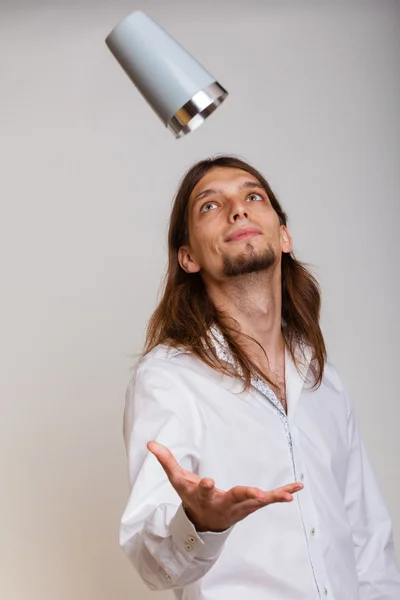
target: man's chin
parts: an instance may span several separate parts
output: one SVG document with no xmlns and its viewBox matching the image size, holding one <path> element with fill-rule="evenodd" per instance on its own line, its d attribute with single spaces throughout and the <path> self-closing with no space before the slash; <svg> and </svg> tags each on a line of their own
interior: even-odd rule
<svg viewBox="0 0 400 600">
<path fill-rule="evenodd" d="M 232 277 L 269 270 L 274 265 L 276 258 L 275 252 L 272 248 L 268 248 L 261 251 L 256 251 L 250 243 L 247 243 L 245 248 L 242 252 L 235 256 L 231 256 L 227 255 L 223 256 L 223 273 L 225 276 Z"/>
</svg>

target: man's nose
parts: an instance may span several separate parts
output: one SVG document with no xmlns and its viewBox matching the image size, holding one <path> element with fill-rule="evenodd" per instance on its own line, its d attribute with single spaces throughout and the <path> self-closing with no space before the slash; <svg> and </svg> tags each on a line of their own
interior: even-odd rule
<svg viewBox="0 0 400 600">
<path fill-rule="evenodd" d="M 247 220 L 248 216 L 247 207 L 243 205 L 244 204 L 240 201 L 233 201 L 231 206 L 230 209 L 230 219 L 232 222 L 236 222 L 237 220 L 241 218 L 246 218 Z"/>
</svg>

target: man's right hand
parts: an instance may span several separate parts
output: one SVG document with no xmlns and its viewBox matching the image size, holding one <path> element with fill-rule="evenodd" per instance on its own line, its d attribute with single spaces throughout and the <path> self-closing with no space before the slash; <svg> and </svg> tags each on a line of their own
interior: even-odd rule
<svg viewBox="0 0 400 600">
<path fill-rule="evenodd" d="M 157 442 L 152 441 L 147 444 L 149 451 L 153 453 L 163 468 L 170 482 L 180 497 L 188 517 L 199 532 L 209 531 L 216 532 L 224 531 L 262 507 L 278 502 L 289 502 L 293 500 L 293 494 L 304 488 L 302 483 L 292 483 L 275 489 L 271 491 L 263 491 L 256 487 L 236 486 L 225 492 L 216 488 L 214 480 L 207 478 L 200 478 L 195 474 L 183 469 L 168 448 Z"/>
</svg>

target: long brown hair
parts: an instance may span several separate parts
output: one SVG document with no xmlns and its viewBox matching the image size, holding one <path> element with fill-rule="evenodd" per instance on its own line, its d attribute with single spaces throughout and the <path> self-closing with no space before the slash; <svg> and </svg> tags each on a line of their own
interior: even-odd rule
<svg viewBox="0 0 400 600">
<path fill-rule="evenodd" d="M 225 316 L 213 305 L 207 294 L 200 273 L 188 274 L 182 269 L 178 261 L 178 249 L 189 242 L 188 221 L 188 200 L 195 186 L 214 167 L 224 167 L 241 169 L 251 174 L 262 184 L 279 219 L 281 225 L 287 225 L 287 217 L 269 184 L 259 171 L 238 157 L 222 155 L 203 160 L 193 165 L 183 177 L 175 197 L 170 220 L 168 239 L 168 265 L 161 299 L 148 324 L 144 356 L 160 343 L 189 351 L 209 366 L 224 374 L 232 374 L 232 368 L 218 357 L 210 336 L 210 327 L 216 324 L 224 336 L 234 359 L 236 370 L 243 377 L 246 389 L 250 386 L 252 376 L 261 377 L 274 386 L 274 382 L 261 370 L 254 363 L 237 340 L 238 324 L 228 327 Z M 298 369 L 301 365 L 298 350 L 303 354 L 306 347 L 312 349 L 310 366 L 315 388 L 321 384 L 326 358 L 326 349 L 319 323 L 321 302 L 319 284 L 303 263 L 296 259 L 292 253 L 282 253 L 282 329 L 286 345 Z"/>
</svg>

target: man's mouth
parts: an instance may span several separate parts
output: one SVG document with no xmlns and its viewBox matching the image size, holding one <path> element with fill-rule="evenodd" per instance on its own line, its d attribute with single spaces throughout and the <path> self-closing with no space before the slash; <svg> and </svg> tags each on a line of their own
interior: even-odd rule
<svg viewBox="0 0 400 600">
<path fill-rule="evenodd" d="M 240 241 L 244 239 L 256 236 L 261 234 L 261 232 L 258 228 L 254 227 L 243 227 L 238 229 L 228 236 L 225 241 L 228 242 L 236 241 Z"/>
</svg>

